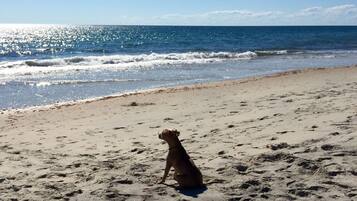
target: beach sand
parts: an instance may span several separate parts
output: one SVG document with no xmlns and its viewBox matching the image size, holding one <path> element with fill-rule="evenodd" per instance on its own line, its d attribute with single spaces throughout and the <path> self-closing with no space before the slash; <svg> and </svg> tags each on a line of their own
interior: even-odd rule
<svg viewBox="0 0 357 201">
<path fill-rule="evenodd" d="M 328 69 L 309 69 L 276 74 L 269 76 L 175 88 L 154 90 L 146 92 L 83 102 L 0 112 L 0 200 L 233 200 L 357 200 L 357 66 Z M 176 190 L 171 186 L 158 184 L 163 174 L 168 146 L 158 138 L 158 133 L 165 128 L 174 128 L 181 131 L 180 140 L 202 173 L 208 189 Z M 171 172 L 166 182 L 170 185 L 176 184 Z"/>
</svg>

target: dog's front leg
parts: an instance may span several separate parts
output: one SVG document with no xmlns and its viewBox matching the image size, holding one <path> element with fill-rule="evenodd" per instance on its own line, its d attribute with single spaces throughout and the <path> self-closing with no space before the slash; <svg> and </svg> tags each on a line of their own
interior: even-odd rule
<svg viewBox="0 0 357 201">
<path fill-rule="evenodd" d="M 171 167 L 172 167 L 172 164 L 168 161 L 166 162 L 166 166 L 165 170 L 164 175 L 160 183 L 160 184 L 164 183 L 169 172 Z"/>
</svg>

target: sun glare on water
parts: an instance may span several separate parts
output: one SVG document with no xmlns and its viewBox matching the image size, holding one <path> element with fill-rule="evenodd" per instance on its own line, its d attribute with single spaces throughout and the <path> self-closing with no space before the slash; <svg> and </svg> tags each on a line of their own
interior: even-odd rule
<svg viewBox="0 0 357 201">
<path fill-rule="evenodd" d="M 25 24 L 0 24 L 0 55 L 15 56 L 21 56 L 32 55 L 41 52 L 47 52 L 50 54 L 55 54 L 56 52 L 60 52 L 67 48 L 72 48 L 77 40 L 84 40 L 79 38 L 83 36 L 83 32 L 85 28 L 81 29 L 75 28 L 75 26 L 65 25 L 59 25 Z"/>
</svg>

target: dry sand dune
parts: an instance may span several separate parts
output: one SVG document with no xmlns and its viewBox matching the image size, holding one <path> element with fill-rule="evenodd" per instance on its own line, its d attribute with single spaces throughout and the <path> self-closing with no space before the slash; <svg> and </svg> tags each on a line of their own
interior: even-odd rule
<svg viewBox="0 0 357 201">
<path fill-rule="evenodd" d="M 313 69 L 283 73 L 265 77 L 161 90 L 79 103 L 21 110 L 3 111 L 0 115 L 0 200 L 232 200 L 357 200 L 357 66 L 331 69 Z M 157 138 L 157 133 L 165 128 L 175 128 L 180 130 L 182 143 L 203 174 L 207 189 L 201 189 L 178 191 L 171 186 L 157 184 L 163 173 L 167 151 L 167 145 Z M 167 180 L 167 184 L 175 184 L 171 174 Z"/>
</svg>

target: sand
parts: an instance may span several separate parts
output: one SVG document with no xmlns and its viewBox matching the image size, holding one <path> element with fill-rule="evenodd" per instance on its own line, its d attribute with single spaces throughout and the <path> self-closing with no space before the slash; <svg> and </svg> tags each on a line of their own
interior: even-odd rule
<svg viewBox="0 0 357 201">
<path fill-rule="evenodd" d="M 357 200 L 357 66 L 328 69 L 310 69 L 277 74 L 269 76 L 167 89 L 163 89 L 129 95 L 75 103 L 0 112 L 0 200 L 232 200 Z M 166 182 L 170 186 L 157 184 L 163 174 L 168 147 L 156 135 L 165 128 L 174 128 L 180 130 L 182 143 L 203 174 L 207 189 L 177 190 L 171 172 Z"/>
</svg>

